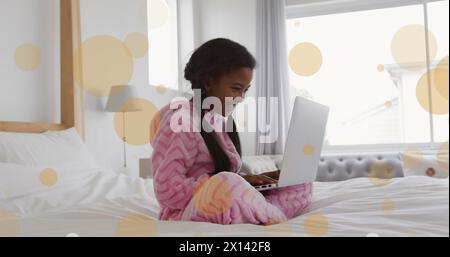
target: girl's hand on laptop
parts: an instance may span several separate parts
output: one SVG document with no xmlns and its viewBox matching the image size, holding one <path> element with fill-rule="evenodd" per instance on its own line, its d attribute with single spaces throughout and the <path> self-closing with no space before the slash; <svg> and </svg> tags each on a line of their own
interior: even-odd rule
<svg viewBox="0 0 450 257">
<path fill-rule="evenodd" d="M 276 171 L 267 172 L 260 174 L 263 175 L 264 175 L 271 178 L 275 180 L 278 180 L 279 179 L 280 171 L 278 170 Z"/>
<path fill-rule="evenodd" d="M 242 176 L 243 178 L 253 186 L 255 186 L 267 184 L 277 183 L 277 180 L 274 179 L 270 177 L 266 176 L 262 174 L 258 174 L 260 175 L 246 175 Z"/>
</svg>

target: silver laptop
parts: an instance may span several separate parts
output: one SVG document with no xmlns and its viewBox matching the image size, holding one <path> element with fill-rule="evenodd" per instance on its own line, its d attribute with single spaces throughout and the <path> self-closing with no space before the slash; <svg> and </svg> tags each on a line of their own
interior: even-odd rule
<svg viewBox="0 0 450 257">
<path fill-rule="evenodd" d="M 278 181 L 275 183 L 266 184 L 255 186 L 257 190 L 262 191 L 266 190 L 311 182 L 315 181 L 317 171 L 325 134 L 329 112 L 329 107 L 317 103 L 301 97 L 296 97 L 293 110 L 283 158 Z"/>
</svg>

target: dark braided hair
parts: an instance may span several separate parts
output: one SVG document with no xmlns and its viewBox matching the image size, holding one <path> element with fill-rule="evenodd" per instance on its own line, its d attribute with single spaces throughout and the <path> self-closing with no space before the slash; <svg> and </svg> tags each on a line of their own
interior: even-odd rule
<svg viewBox="0 0 450 257">
<path fill-rule="evenodd" d="M 228 39 L 218 38 L 207 42 L 195 50 L 185 68 L 184 73 L 185 80 L 191 81 L 192 89 L 200 89 L 202 103 L 206 96 L 205 83 L 208 78 L 218 78 L 234 70 L 241 68 L 247 68 L 254 69 L 256 66 L 256 60 L 245 47 Z M 211 155 L 214 162 L 215 169 L 214 173 L 225 171 L 230 171 L 231 165 L 229 158 L 216 139 L 215 131 L 209 132 L 205 132 L 202 125 L 200 132 Z M 240 156 L 242 156 L 241 146 L 238 131 L 237 133 L 236 125 L 231 115 L 227 121 L 232 123 L 232 131 L 227 132 L 235 147 Z M 201 111 L 201 121 L 203 121 L 206 111 Z M 230 126 L 227 123 L 227 128 Z"/>
</svg>

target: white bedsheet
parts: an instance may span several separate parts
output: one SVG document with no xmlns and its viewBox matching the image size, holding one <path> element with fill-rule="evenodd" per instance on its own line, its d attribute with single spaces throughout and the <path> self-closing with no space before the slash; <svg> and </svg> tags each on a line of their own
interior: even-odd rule
<svg viewBox="0 0 450 257">
<path fill-rule="evenodd" d="M 286 223 L 271 226 L 243 225 L 221 225 L 197 222 L 158 221 L 157 216 L 159 209 L 157 201 L 154 197 L 152 181 L 129 177 L 108 172 L 88 173 L 83 177 L 44 191 L 37 191 L 24 196 L 0 200 L 0 235 L 35 236 L 122 236 L 126 235 L 145 236 L 365 236 L 369 234 L 383 236 L 449 236 L 449 180 L 424 177 L 409 177 L 393 179 L 383 186 L 366 178 L 360 178 L 339 182 L 316 182 L 314 186 L 314 202 L 306 213 Z"/>
</svg>

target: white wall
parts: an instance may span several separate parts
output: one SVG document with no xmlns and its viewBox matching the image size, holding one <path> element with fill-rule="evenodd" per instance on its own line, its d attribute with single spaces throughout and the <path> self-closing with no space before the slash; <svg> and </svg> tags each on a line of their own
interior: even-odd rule
<svg viewBox="0 0 450 257">
<path fill-rule="evenodd" d="M 256 53 L 256 0 L 195 0 L 196 32 L 196 47 L 211 39 L 222 37 L 228 38 L 245 46 L 255 57 Z M 240 135 L 244 155 L 254 155 L 256 151 L 255 140 L 256 136 L 255 133 L 245 132 Z M 254 83 L 249 91 L 247 97 L 257 96 Z"/>
<path fill-rule="evenodd" d="M 46 122 L 59 122 L 59 84 L 60 79 L 59 66 L 59 1 L 53 0 L 0 0 L 0 7 L 0 121 Z M 40 53 L 40 61 L 34 70 L 22 70 L 15 63 L 15 52 L 22 44 L 33 44 Z"/>
</svg>

